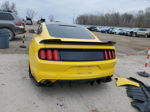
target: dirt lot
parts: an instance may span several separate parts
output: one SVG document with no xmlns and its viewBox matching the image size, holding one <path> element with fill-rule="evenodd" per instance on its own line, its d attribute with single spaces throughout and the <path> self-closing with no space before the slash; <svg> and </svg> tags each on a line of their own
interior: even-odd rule
<svg viewBox="0 0 150 112">
<path fill-rule="evenodd" d="M 5 50 L 0 50 L 0 95 L 0 111 L 3 112 L 137 112 L 137 110 L 130 106 L 131 99 L 127 97 L 125 87 L 116 87 L 114 79 L 111 83 L 104 84 L 91 86 L 86 84 L 74 85 L 71 87 L 68 86 L 68 84 L 64 84 L 63 87 L 56 85 L 51 88 L 44 88 L 36 87 L 28 77 L 28 48 L 24 49 L 18 48 L 21 44 L 21 39 L 19 37 L 10 43 L 10 48 Z M 116 66 L 116 74 L 119 74 L 124 77 L 134 77 L 139 79 L 150 85 L 149 79 L 140 77 L 135 72 L 143 70 L 143 64 L 145 60 L 144 50 L 150 46 L 150 39 L 142 38 L 134 38 L 123 36 L 109 35 L 107 34 L 95 33 L 100 39 L 105 40 L 112 40 L 117 42 L 116 46 L 117 50 L 118 58 L 118 62 Z M 28 45 L 31 39 L 31 35 L 27 34 L 26 40 L 25 44 Z M 150 72 L 150 68 L 148 71 Z"/>
</svg>

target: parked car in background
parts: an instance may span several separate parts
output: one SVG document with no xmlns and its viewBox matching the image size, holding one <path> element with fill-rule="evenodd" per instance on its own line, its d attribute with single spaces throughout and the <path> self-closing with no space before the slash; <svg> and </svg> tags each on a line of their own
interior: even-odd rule
<svg viewBox="0 0 150 112">
<path fill-rule="evenodd" d="M 95 26 L 91 26 L 86 28 L 91 31 L 96 31 L 96 27 Z"/>
<path fill-rule="evenodd" d="M 101 28 L 96 26 L 93 26 L 86 28 L 90 30 L 90 31 L 94 31 L 99 32 L 101 31 Z"/>
<path fill-rule="evenodd" d="M 102 27 L 97 27 L 97 32 L 101 32 Z"/>
<path fill-rule="evenodd" d="M 25 27 L 24 23 L 16 14 L 9 11 L 0 11 L 0 28 L 7 29 L 9 33 L 9 40 L 11 40 L 16 36 L 14 35 L 21 34 L 25 33 Z"/>
<path fill-rule="evenodd" d="M 33 25 L 33 22 L 31 18 L 27 17 L 26 18 L 26 22 L 25 20 L 26 25 Z"/>
<path fill-rule="evenodd" d="M 133 32 L 132 36 L 136 37 L 137 36 L 143 36 L 147 38 L 150 36 L 150 30 L 146 28 L 136 28 Z"/>
<path fill-rule="evenodd" d="M 105 27 L 103 28 L 101 28 L 101 33 L 108 33 L 109 32 L 109 28 Z"/>
<path fill-rule="evenodd" d="M 110 34 L 114 34 L 113 31 L 115 28 L 116 27 L 113 27 L 109 28 L 108 34 L 109 33 Z"/>
<path fill-rule="evenodd" d="M 115 28 L 113 31 L 114 34 L 119 35 L 124 35 L 125 34 L 125 30 L 121 28 Z"/>
<path fill-rule="evenodd" d="M 127 28 L 126 31 L 125 35 L 128 36 L 132 36 L 133 34 L 134 28 Z"/>
</svg>

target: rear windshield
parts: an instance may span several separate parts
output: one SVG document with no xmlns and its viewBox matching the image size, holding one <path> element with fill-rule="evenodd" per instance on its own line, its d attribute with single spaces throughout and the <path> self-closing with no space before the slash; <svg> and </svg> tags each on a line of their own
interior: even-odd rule
<svg viewBox="0 0 150 112">
<path fill-rule="evenodd" d="M 0 20 L 14 20 L 13 16 L 11 14 L 7 13 L 0 13 Z"/>
<path fill-rule="evenodd" d="M 85 30 L 87 29 L 81 26 L 71 25 L 65 25 L 53 24 L 49 24 L 48 23 L 47 28 L 51 36 L 58 38 L 68 38 L 83 39 L 94 39 L 94 37 L 87 31 L 89 30 Z"/>
</svg>

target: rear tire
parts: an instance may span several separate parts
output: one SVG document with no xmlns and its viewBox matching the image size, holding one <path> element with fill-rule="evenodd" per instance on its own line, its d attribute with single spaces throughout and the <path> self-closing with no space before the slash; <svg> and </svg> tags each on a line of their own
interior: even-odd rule
<svg viewBox="0 0 150 112">
<path fill-rule="evenodd" d="M 13 40 L 15 35 L 14 34 L 10 29 L 5 28 L 5 31 L 6 29 L 9 33 L 9 41 L 12 41 Z"/>
<path fill-rule="evenodd" d="M 132 33 L 132 36 L 135 37 L 138 35 L 136 33 Z"/>
<path fill-rule="evenodd" d="M 145 34 L 145 38 L 148 38 L 148 34 Z"/>
</svg>

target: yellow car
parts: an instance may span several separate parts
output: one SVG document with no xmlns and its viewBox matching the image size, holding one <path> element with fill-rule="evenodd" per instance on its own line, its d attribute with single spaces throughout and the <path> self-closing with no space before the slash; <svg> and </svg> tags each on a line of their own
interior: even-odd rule
<svg viewBox="0 0 150 112">
<path fill-rule="evenodd" d="M 114 69 L 116 61 L 116 58 L 114 45 L 115 43 L 110 41 L 108 42 L 103 42 L 98 39 L 94 34 L 85 28 L 79 25 L 74 25 L 58 23 L 53 23 L 47 24 L 42 22 L 39 26 L 37 31 L 31 30 L 30 29 L 30 33 L 34 33 L 31 43 L 29 47 L 29 72 L 30 76 L 34 81 L 38 85 L 47 85 L 52 84 L 58 81 L 73 81 L 82 80 L 90 82 L 94 82 L 95 81 L 98 83 L 102 81 L 102 82 L 106 82 L 110 81 L 114 73 Z"/>
</svg>

